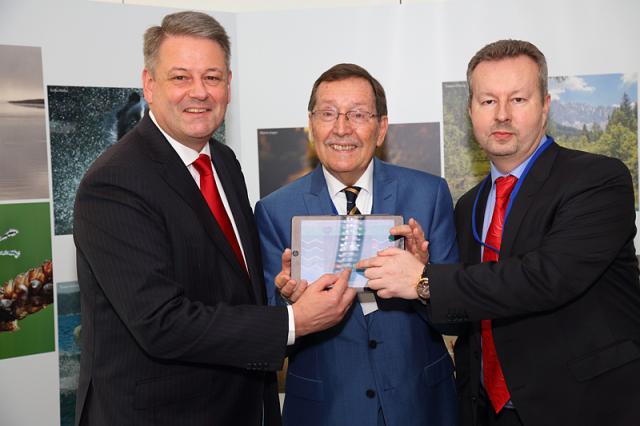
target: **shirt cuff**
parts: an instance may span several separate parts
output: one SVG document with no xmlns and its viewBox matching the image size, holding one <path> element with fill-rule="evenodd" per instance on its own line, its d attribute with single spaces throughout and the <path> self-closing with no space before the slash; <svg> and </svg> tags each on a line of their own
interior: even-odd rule
<svg viewBox="0 0 640 426">
<path fill-rule="evenodd" d="M 293 308 L 291 305 L 287 305 L 288 315 L 288 322 L 289 326 L 288 329 L 288 333 L 287 346 L 292 346 L 295 342 L 295 322 L 294 317 Z"/>
</svg>

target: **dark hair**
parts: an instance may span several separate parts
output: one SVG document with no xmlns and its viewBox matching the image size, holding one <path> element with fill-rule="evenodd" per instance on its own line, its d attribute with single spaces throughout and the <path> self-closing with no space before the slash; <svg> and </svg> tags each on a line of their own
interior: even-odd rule
<svg viewBox="0 0 640 426">
<path fill-rule="evenodd" d="M 513 58 L 525 55 L 532 59 L 538 66 L 538 80 L 542 101 L 546 97 L 548 88 L 547 84 L 548 76 L 548 72 L 546 60 L 544 55 L 536 46 L 529 42 L 525 41 L 508 39 L 506 40 L 501 40 L 488 44 L 481 49 L 473 56 L 468 65 L 467 72 L 467 81 L 469 93 L 469 104 L 471 103 L 472 97 L 472 74 L 475 69 L 481 62 L 490 61 L 496 61 L 507 58 Z"/>
<path fill-rule="evenodd" d="M 184 36 L 204 38 L 217 42 L 223 50 L 225 55 L 225 63 L 228 70 L 230 61 L 230 40 L 224 28 L 219 22 L 209 15 L 200 12 L 188 11 L 170 14 L 164 17 L 160 26 L 155 26 L 148 28 L 144 35 L 144 46 L 143 50 L 145 67 L 152 74 L 154 73 L 161 44 L 169 36 Z"/>
<path fill-rule="evenodd" d="M 315 106 L 317 89 L 321 83 L 326 82 L 340 81 L 351 78 L 361 78 L 369 82 L 373 90 L 375 101 L 375 107 L 378 120 L 382 117 L 387 115 L 386 95 L 383 87 L 375 78 L 370 75 L 368 71 L 358 65 L 347 63 L 342 63 L 333 66 L 322 74 L 315 82 L 313 86 L 308 106 L 308 111 L 311 112 Z"/>
</svg>

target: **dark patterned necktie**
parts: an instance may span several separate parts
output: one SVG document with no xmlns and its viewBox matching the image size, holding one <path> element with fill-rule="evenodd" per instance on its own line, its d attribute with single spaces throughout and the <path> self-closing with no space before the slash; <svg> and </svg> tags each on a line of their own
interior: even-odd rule
<svg viewBox="0 0 640 426">
<path fill-rule="evenodd" d="M 361 214 L 359 210 L 356 205 L 356 199 L 361 189 L 362 188 L 354 186 L 350 186 L 343 189 L 345 193 L 347 201 L 347 215 L 359 215 Z"/>
<path fill-rule="evenodd" d="M 498 413 L 510 399 L 510 393 L 507 387 L 497 354 L 490 320 L 481 320 L 481 326 L 483 373 L 484 385 L 495 412 Z M 500 250 L 506 210 L 511 193 L 517 180 L 515 176 L 510 175 L 505 177 L 496 178 L 496 199 L 492 217 L 485 239 L 485 244 Z M 483 262 L 498 261 L 499 254 L 486 246 L 483 253 Z"/>
</svg>

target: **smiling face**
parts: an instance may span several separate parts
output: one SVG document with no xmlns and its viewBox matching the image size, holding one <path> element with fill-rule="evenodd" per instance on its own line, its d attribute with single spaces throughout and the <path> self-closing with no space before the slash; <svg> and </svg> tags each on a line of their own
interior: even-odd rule
<svg viewBox="0 0 640 426">
<path fill-rule="evenodd" d="M 476 139 L 496 167 L 503 173 L 508 173 L 529 157 L 535 150 L 543 137 L 550 104 L 549 94 L 542 99 L 538 79 L 538 67 L 534 61 L 526 55 L 492 61 L 485 61 L 478 64 L 472 74 L 472 98 L 469 111 Z"/>
<path fill-rule="evenodd" d="M 353 185 L 364 172 L 375 154 L 376 147 L 381 146 L 384 140 L 388 126 L 388 117 L 371 117 L 364 124 L 355 125 L 342 114 L 334 122 L 325 122 L 310 114 L 309 126 L 313 143 L 320 161 L 328 171 L 345 185 Z M 331 110 L 341 113 L 346 113 L 350 111 L 361 111 L 377 114 L 373 89 L 368 81 L 362 78 L 348 78 L 343 80 L 323 82 L 317 88 L 314 111 Z"/>
<path fill-rule="evenodd" d="M 184 36 L 168 36 L 161 44 L 154 72 L 145 69 L 143 73 L 144 96 L 160 127 L 177 141 L 197 151 L 201 150 L 224 119 L 227 106 L 230 100 L 230 90 L 231 74 L 226 65 L 224 52 L 218 43 L 208 39 Z"/>
</svg>

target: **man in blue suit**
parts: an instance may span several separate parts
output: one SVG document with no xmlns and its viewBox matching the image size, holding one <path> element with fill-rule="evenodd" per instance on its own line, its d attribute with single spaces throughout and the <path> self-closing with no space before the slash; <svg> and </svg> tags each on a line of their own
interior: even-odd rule
<svg viewBox="0 0 640 426">
<path fill-rule="evenodd" d="M 354 64 L 339 64 L 324 72 L 314 84 L 308 108 L 310 134 L 321 164 L 311 173 L 271 194 L 257 203 L 255 212 L 260 234 L 266 283 L 272 303 L 285 303 L 278 291 L 293 304 L 306 287 L 306 282 L 296 283 L 290 276 L 291 242 L 291 218 L 295 215 L 316 215 L 347 214 L 353 207 L 361 214 L 395 214 L 418 220 L 429 243 L 430 262 L 447 263 L 458 261 L 450 193 L 444 179 L 422 172 L 392 165 L 374 158 L 375 149 L 383 143 L 388 126 L 386 99 L 383 87 L 364 69 Z M 419 302 L 396 299 L 379 299 L 372 293 L 361 293 L 341 323 L 325 331 L 297 339 L 290 353 L 283 416 L 284 425 L 350 425 L 371 426 L 457 425 L 457 406 L 452 363 L 440 334 L 428 323 L 425 306 Z M 409 246 L 417 244 L 408 233 Z"/>
</svg>

